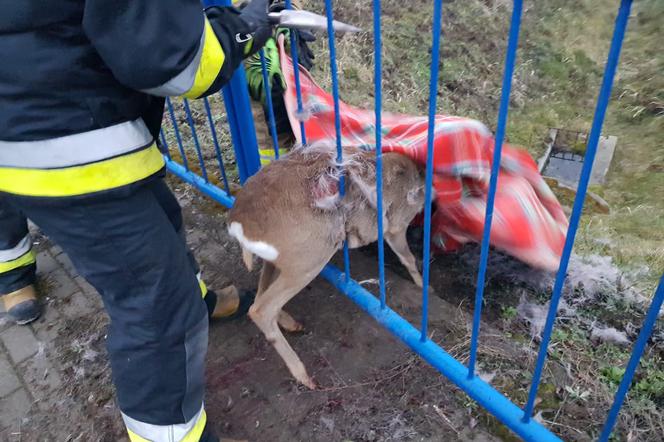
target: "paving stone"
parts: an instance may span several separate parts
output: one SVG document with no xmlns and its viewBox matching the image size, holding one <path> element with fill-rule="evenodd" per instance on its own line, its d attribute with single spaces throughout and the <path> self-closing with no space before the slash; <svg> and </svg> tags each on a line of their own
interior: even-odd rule
<svg viewBox="0 0 664 442">
<path fill-rule="evenodd" d="M 37 400 L 47 400 L 62 384 L 62 380 L 60 375 L 47 358 L 47 354 L 42 351 L 27 360 L 17 368 L 33 398 Z"/>
<path fill-rule="evenodd" d="M 21 386 L 19 379 L 16 375 L 13 368 L 4 354 L 0 353 L 0 399 L 6 396 L 17 389 Z"/>
<path fill-rule="evenodd" d="M 43 303 L 43 308 L 41 317 L 32 323 L 31 326 L 35 334 L 38 341 L 48 344 L 52 342 L 60 333 L 61 330 L 64 326 L 64 321 L 60 313 L 57 311 L 52 302 Z"/>
<path fill-rule="evenodd" d="M 84 278 L 80 276 L 76 276 L 74 279 L 79 286 L 86 295 L 89 294 L 97 295 L 98 297 L 98 294 L 95 288 L 87 282 Z"/>
<path fill-rule="evenodd" d="M 69 257 L 65 253 L 61 253 L 55 258 L 62 266 L 65 270 L 71 277 L 75 277 L 79 275 L 78 274 L 74 266 Z"/>
<path fill-rule="evenodd" d="M 1 301 L 0 303 L 0 332 L 1 332 L 12 326 L 15 322 L 7 316 L 5 312 Z"/>
<path fill-rule="evenodd" d="M 24 389 L 20 389 L 0 401 L 0 428 L 3 428 L 7 430 L 4 434 L 10 435 L 14 433 L 19 434 L 22 421 L 27 416 L 32 404 L 28 395 Z"/>
<path fill-rule="evenodd" d="M 75 279 L 76 282 L 82 290 L 84 295 L 86 296 L 88 300 L 94 308 L 95 312 L 96 311 L 104 309 L 104 305 L 101 297 L 94 287 L 88 283 L 85 279 L 78 275 Z"/>
<path fill-rule="evenodd" d="M 46 251 L 42 251 L 36 255 L 37 265 L 37 270 L 38 274 L 42 275 L 46 275 L 60 268 L 60 264 L 52 257 L 50 253 Z"/>
<path fill-rule="evenodd" d="M 80 291 L 78 291 L 71 296 L 67 301 L 60 305 L 60 309 L 64 316 L 73 319 L 88 315 L 98 310 L 90 299 Z"/>
<path fill-rule="evenodd" d="M 25 326 L 16 325 L 1 333 L 0 336 L 4 345 L 7 349 L 11 360 L 16 364 L 18 364 L 36 353 L 39 347 L 38 342 L 30 328 Z"/>
<path fill-rule="evenodd" d="M 62 269 L 58 269 L 50 274 L 47 279 L 48 293 L 43 294 L 46 296 L 61 299 L 66 299 L 75 292 L 79 290 L 79 289 L 74 280 Z"/>
<path fill-rule="evenodd" d="M 51 254 L 55 257 L 64 252 L 62 250 L 59 246 L 55 245 L 50 248 Z"/>
</svg>

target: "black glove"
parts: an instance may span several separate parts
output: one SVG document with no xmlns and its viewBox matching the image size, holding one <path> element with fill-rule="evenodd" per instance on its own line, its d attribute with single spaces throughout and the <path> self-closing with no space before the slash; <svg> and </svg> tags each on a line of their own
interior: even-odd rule
<svg viewBox="0 0 664 442">
<path fill-rule="evenodd" d="M 307 70 L 311 70 L 315 56 L 307 44 L 316 41 L 316 37 L 310 32 L 306 30 L 301 30 L 291 29 L 288 31 L 294 34 L 297 47 L 298 59 L 299 64 Z M 272 0 L 269 7 L 269 12 L 279 12 L 286 9 L 285 1 L 281 0 Z M 292 9 L 300 9 L 298 2 L 292 4 Z"/>
<path fill-rule="evenodd" d="M 314 54 L 310 48 L 308 44 L 309 43 L 316 41 L 316 37 L 311 32 L 304 30 L 291 30 L 291 32 L 294 32 L 297 44 L 298 54 L 298 61 L 300 65 L 309 71 L 313 66 L 313 62 L 315 58 Z"/>
<path fill-rule="evenodd" d="M 272 36 L 273 30 L 268 17 L 268 12 L 269 0 L 253 0 L 241 10 L 240 17 L 248 26 L 251 34 L 243 36 L 236 36 L 238 43 L 245 43 L 244 48 L 244 56 L 247 57 L 257 52 L 262 48 L 268 39 Z"/>
</svg>

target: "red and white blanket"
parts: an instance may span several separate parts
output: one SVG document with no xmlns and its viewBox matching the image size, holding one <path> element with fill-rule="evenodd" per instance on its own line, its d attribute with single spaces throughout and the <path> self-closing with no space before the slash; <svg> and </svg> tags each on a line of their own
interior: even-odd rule
<svg viewBox="0 0 664 442">
<path fill-rule="evenodd" d="M 483 230 L 487 196 L 494 145 L 493 135 L 481 122 L 467 118 L 439 115 L 435 119 L 434 155 L 434 169 L 435 211 L 432 218 L 432 238 L 434 251 L 452 251 L 469 241 L 480 242 Z M 565 238 L 568 222 L 560 204 L 541 176 L 534 161 L 526 151 L 515 148 L 505 143 L 503 147 L 501 164 L 496 195 L 490 241 L 492 246 L 535 267 L 553 271 L 557 270 Z M 304 121 L 307 143 L 324 142 L 336 143 L 333 97 L 317 85 L 308 72 L 300 67 L 300 79 L 305 119 L 298 112 L 293 65 L 281 41 L 280 48 L 280 61 L 287 85 L 284 99 L 294 134 L 301 143 L 300 123 Z M 408 156 L 423 167 L 426 163 L 428 118 L 385 113 L 382 116 L 382 144 L 384 152 L 398 152 Z M 340 102 L 342 145 L 375 150 L 375 112 L 356 108 Z"/>
</svg>

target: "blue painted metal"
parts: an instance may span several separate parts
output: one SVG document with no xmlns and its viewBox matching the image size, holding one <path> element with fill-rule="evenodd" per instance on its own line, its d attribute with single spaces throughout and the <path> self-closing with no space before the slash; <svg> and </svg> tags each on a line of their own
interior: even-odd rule
<svg viewBox="0 0 664 442">
<path fill-rule="evenodd" d="M 456 385 L 485 408 L 513 431 L 527 441 L 539 442 L 560 441 L 557 437 L 539 423 L 533 420 L 527 423 L 521 420 L 522 410 L 499 392 L 478 377 L 468 379 L 466 367 L 460 363 L 431 340 L 422 341 L 420 332 L 408 322 L 388 307 L 383 308 L 377 298 L 354 281 L 347 281 L 341 271 L 332 265 L 327 265 L 321 274 L 340 291 L 344 293 L 371 316 Z"/>
<path fill-rule="evenodd" d="M 262 74 L 265 94 L 266 94 L 266 102 L 268 110 L 268 124 L 273 144 L 273 148 L 275 155 L 275 159 L 279 159 L 279 147 L 272 99 L 271 92 L 271 86 L 269 83 L 269 78 L 266 64 L 266 60 L 263 49 L 259 50 L 260 57 Z"/>
<path fill-rule="evenodd" d="M 204 180 L 196 174 L 186 169 L 175 161 L 166 159 L 166 169 L 186 182 L 190 184 L 207 196 L 229 208 L 233 206 L 235 198 L 216 186 Z"/>
<path fill-rule="evenodd" d="M 166 98 L 166 103 L 168 111 L 174 131 L 179 151 L 181 155 L 183 164 L 185 169 L 189 170 L 188 164 L 188 160 L 185 152 L 180 133 L 179 128 L 174 112 L 172 104 L 170 98 Z"/>
<path fill-rule="evenodd" d="M 195 126 L 188 100 L 184 99 L 183 101 L 185 112 L 192 136 L 192 137 L 199 162 L 203 179 L 207 182 L 209 181 L 205 164 Z"/>
<path fill-rule="evenodd" d="M 380 323 L 517 434 L 529 441 L 558 441 L 557 437 L 531 417 L 548 346 L 582 208 L 615 73 L 632 1 L 622 0 L 590 134 L 581 178 L 549 310 L 526 407 L 522 410 L 474 374 L 492 214 L 499 165 L 507 118 L 512 73 L 514 68 L 522 6 L 522 0 L 515 0 L 509 36 L 490 185 L 477 286 L 469 368 L 465 367 L 427 337 L 428 315 L 428 292 L 423 288 L 423 306 L 421 326 L 419 330 L 386 306 L 384 279 L 384 251 L 381 216 L 379 219 L 379 255 L 380 297 L 376 298 L 348 276 L 348 249 L 344 250 L 345 273 L 331 265 L 326 266 L 321 274 Z M 244 73 L 240 68 L 229 86 L 223 91 L 241 181 L 257 171 L 260 165 Z M 664 275 L 647 314 L 599 441 L 608 439 L 664 300 Z M 437 87 L 439 70 L 442 0 L 434 0 L 433 34 L 427 150 L 426 201 L 431 201 Z M 227 207 L 233 206 L 233 197 L 189 170 L 171 100 L 166 101 L 184 166 L 167 158 L 167 169 L 211 198 Z M 382 213 L 382 153 L 381 112 L 382 104 L 381 71 L 380 0 L 373 0 L 374 23 L 376 130 L 376 153 L 379 209 Z M 329 39 L 337 140 L 338 161 L 342 160 L 337 70 L 334 36 L 331 32 Z M 424 287 L 428 287 L 431 219 L 431 206 L 428 202 L 425 206 L 425 233 L 423 268 Z M 205 106 L 218 160 L 227 190 L 228 185 L 209 103 L 205 99 Z M 194 136 L 194 145 L 201 161 L 202 157 L 187 101 L 184 107 Z M 299 71 L 295 69 L 299 109 L 303 111 L 299 81 Z M 297 47 L 295 36 L 290 35 L 294 62 L 297 67 Z M 329 25 L 332 19 L 332 0 L 325 0 Z M 271 133 L 275 141 L 274 115 L 270 114 Z M 167 147 L 165 135 L 161 132 L 162 143 Z M 264 80 L 268 74 L 263 67 Z M 220 3 L 212 0 L 203 3 Z"/>
<path fill-rule="evenodd" d="M 227 176 L 224 165 L 220 147 L 218 140 L 215 124 L 212 114 L 208 98 L 207 97 L 203 99 L 208 121 L 217 160 L 220 171 L 224 185 L 224 189 L 228 192 L 230 190 Z"/>
<path fill-rule="evenodd" d="M 374 45 L 374 84 L 375 106 L 375 132 L 376 144 L 375 148 L 376 158 L 377 219 L 378 241 L 379 289 L 379 293 L 381 308 L 386 308 L 386 299 L 384 257 L 383 208 L 382 148 L 382 52 L 381 29 L 381 4 L 380 0 L 373 0 Z"/>
<path fill-rule="evenodd" d="M 336 140 L 337 157 L 336 160 L 338 164 L 342 164 L 343 158 L 342 139 L 340 114 L 338 77 L 336 57 L 335 37 L 335 33 L 333 25 L 333 13 L 332 0 L 325 0 L 325 4 L 328 32 L 328 39 L 330 63 L 333 96 L 334 108 L 334 121 Z M 350 281 L 350 260 L 349 255 L 348 242 L 344 240 L 343 251 L 345 278 Z M 345 174 L 341 173 L 339 186 L 341 198 L 345 195 Z"/>
<path fill-rule="evenodd" d="M 634 376 L 634 375 L 659 315 L 660 310 L 664 301 L 664 274 L 660 279 L 659 284 L 649 308 L 645 319 L 626 368 L 625 373 L 617 390 L 614 401 L 610 410 L 602 432 L 598 441 L 603 442 L 608 441 L 610 435 Z"/>
<path fill-rule="evenodd" d="M 298 112 L 301 116 L 303 112 L 303 102 L 301 92 L 300 74 L 298 68 L 299 62 L 297 46 L 297 37 L 295 32 L 291 31 L 289 33 L 290 38 L 291 56 L 294 68 L 294 77 L 296 89 Z M 303 120 L 299 122 L 300 127 L 302 145 L 306 145 L 307 143 L 305 128 Z M 292 9 L 291 0 L 285 0 L 286 9 Z"/>
<path fill-rule="evenodd" d="M 162 128 L 160 128 L 160 139 L 164 150 L 164 154 L 169 161 L 171 159 L 169 150 L 169 146 L 166 140 L 166 138 Z"/>
<path fill-rule="evenodd" d="M 611 44 L 597 103 L 596 109 L 586 148 L 586 153 L 570 220 L 566 239 L 559 268 L 554 285 L 549 311 L 542 335 L 539 352 L 527 403 L 524 409 L 523 421 L 528 422 L 531 418 L 533 411 L 538 388 L 556 315 L 579 222 L 581 215 L 592 168 L 607 107 L 610 99 L 612 86 L 628 21 L 632 0 L 622 0 L 619 8 Z"/>
<path fill-rule="evenodd" d="M 239 68 L 233 75 L 229 84 L 222 89 L 222 93 L 227 111 L 229 126 L 234 148 L 240 181 L 243 183 L 260 169 L 260 163 L 255 128 L 252 116 L 245 73 L 243 68 Z"/>
<path fill-rule="evenodd" d="M 514 0 L 506 57 L 498 119 L 491 171 L 491 175 L 487 199 L 479 268 L 477 279 L 473 320 L 468 371 L 469 378 L 473 378 L 475 371 L 477 349 L 479 337 L 481 313 L 485 283 L 485 279 L 490 243 L 490 236 L 493 214 L 496 189 L 500 166 L 501 156 L 509 107 L 510 92 L 516 57 L 522 11 L 522 0 Z"/>
<path fill-rule="evenodd" d="M 428 292 L 430 273 L 430 251 L 432 199 L 433 183 L 433 162 L 434 150 L 433 146 L 435 133 L 435 118 L 437 106 L 437 96 L 440 59 L 440 46 L 442 19 L 442 0 L 434 0 L 432 40 L 432 60 L 430 70 L 428 124 L 426 168 L 425 187 L 424 232 L 423 257 L 422 259 L 423 271 L 422 308 L 421 331 L 420 340 L 424 343 L 427 339 L 428 317 Z"/>
</svg>

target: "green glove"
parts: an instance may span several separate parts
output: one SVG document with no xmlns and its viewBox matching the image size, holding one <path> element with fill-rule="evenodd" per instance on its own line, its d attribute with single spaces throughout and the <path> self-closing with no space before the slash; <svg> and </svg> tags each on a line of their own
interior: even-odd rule
<svg viewBox="0 0 664 442">
<path fill-rule="evenodd" d="M 280 65 L 279 52 L 275 39 L 272 38 L 268 40 L 263 48 L 268 75 L 268 81 L 273 94 L 282 94 L 286 89 L 286 85 Z M 266 103 L 265 92 L 260 55 L 257 53 L 248 58 L 245 65 L 246 75 L 250 94 L 253 100 L 261 102 L 264 106 Z"/>
</svg>

